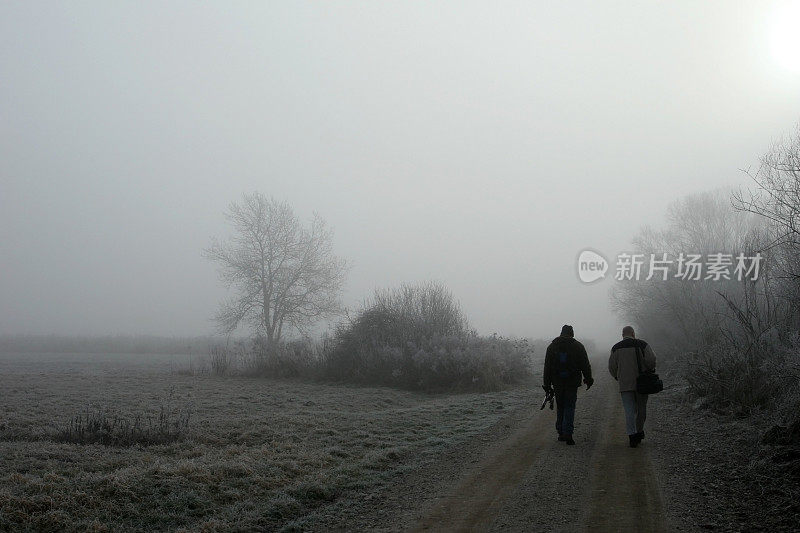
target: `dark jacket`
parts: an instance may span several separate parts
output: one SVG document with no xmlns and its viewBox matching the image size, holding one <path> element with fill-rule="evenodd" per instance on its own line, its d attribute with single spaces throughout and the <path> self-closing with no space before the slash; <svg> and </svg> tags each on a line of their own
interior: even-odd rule
<svg viewBox="0 0 800 533">
<path fill-rule="evenodd" d="M 585 382 L 592 380 L 591 366 L 589 362 L 587 353 L 583 344 L 572 337 L 560 336 L 553 340 L 547 349 L 543 374 L 543 386 L 562 386 L 579 387 L 581 383 L 581 373 Z M 567 376 L 562 376 L 563 372 Z"/>
</svg>

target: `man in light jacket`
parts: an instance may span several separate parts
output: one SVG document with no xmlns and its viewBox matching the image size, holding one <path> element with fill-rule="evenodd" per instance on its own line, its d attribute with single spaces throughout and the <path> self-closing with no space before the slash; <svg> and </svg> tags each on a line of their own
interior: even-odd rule
<svg viewBox="0 0 800 533">
<path fill-rule="evenodd" d="M 641 339 L 636 339 L 633 327 L 625 326 L 622 331 L 623 340 L 617 343 L 612 347 L 609 361 L 609 370 L 611 374 L 618 382 L 623 405 L 625 412 L 626 428 L 629 439 L 629 446 L 635 448 L 642 441 L 645 435 L 644 428 L 648 395 L 636 393 L 637 378 L 641 372 L 655 371 L 656 363 L 656 357 L 650 345 Z"/>
</svg>

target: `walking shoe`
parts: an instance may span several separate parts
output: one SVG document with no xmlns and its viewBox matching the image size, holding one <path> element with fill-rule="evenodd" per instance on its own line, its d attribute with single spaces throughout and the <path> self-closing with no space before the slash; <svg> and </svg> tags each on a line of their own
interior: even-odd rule
<svg viewBox="0 0 800 533">
<path fill-rule="evenodd" d="M 645 432 L 643 431 L 641 431 L 637 433 L 639 442 L 640 442 L 644 439 L 645 435 Z"/>
<path fill-rule="evenodd" d="M 633 435 L 629 435 L 629 446 L 632 448 L 636 448 L 640 442 L 638 438 L 638 434 L 631 434 Z"/>
<path fill-rule="evenodd" d="M 572 436 L 566 436 L 565 439 L 567 445 L 575 445 L 575 441 L 573 440 Z"/>
</svg>

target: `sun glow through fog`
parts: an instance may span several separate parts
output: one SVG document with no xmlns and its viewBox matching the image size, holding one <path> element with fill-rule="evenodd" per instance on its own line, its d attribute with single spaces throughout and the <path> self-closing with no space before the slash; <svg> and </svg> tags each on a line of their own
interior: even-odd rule
<svg viewBox="0 0 800 533">
<path fill-rule="evenodd" d="M 784 68 L 794 71 L 800 72 L 800 2 L 791 2 L 780 9 L 775 13 L 770 30 L 770 44 L 771 52 L 776 62 Z"/>
</svg>

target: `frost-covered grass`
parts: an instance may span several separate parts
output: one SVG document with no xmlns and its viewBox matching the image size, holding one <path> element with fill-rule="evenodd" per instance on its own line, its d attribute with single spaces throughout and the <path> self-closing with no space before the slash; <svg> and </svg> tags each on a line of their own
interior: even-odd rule
<svg viewBox="0 0 800 533">
<path fill-rule="evenodd" d="M 449 445 L 464 441 L 519 406 L 532 402 L 533 391 L 522 389 L 487 394 L 427 395 L 384 388 L 364 388 L 260 379 L 178 375 L 169 369 L 186 363 L 167 356 L 0 354 L 0 530 L 22 528 L 41 530 L 181 530 L 277 529 L 301 521 L 307 528 L 323 518 L 325 506 L 358 501 L 366 492 L 438 453 Z M 171 401 L 192 406 L 191 424 L 181 440 L 169 444 L 118 446 L 58 442 L 50 437 L 88 406 L 100 407 L 120 417 L 157 416 L 166 396 L 172 393 Z"/>
</svg>

